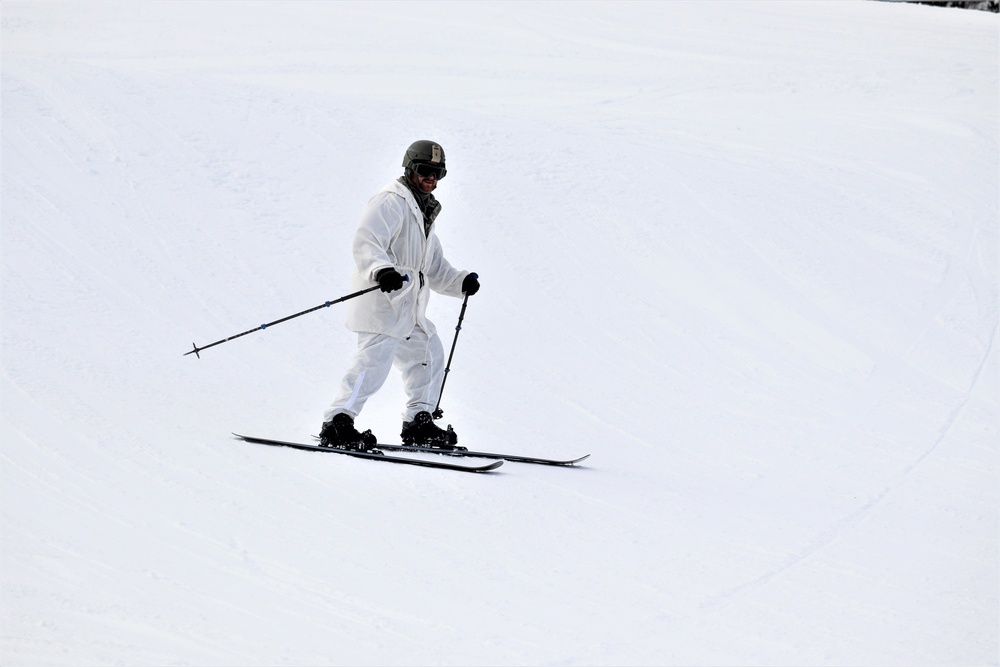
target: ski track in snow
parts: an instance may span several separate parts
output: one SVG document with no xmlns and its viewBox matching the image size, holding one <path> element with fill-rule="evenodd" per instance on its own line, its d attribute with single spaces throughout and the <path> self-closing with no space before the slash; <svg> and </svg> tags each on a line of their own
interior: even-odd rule
<svg viewBox="0 0 1000 667">
<path fill-rule="evenodd" d="M 650 3 L 537 4 L 150 3 L 3 3 L 2 17 L 2 530 L 0 663 L 6 664 L 998 664 L 998 405 L 997 15 L 885 3 Z M 307 442 L 355 344 L 336 306 L 188 357 L 185 351 L 346 293 L 350 235 L 367 198 L 397 173 L 401 150 L 416 138 L 435 138 L 449 151 L 439 231 L 450 260 L 483 275 L 483 290 L 470 302 L 443 406 L 469 447 L 557 457 L 592 456 L 569 470 L 509 463 L 486 477 L 389 465 L 235 442 L 230 431 Z M 401 382 L 393 376 L 361 417 L 383 439 L 396 437 Z M 458 304 L 438 296 L 429 312 L 450 346 Z"/>
<path fill-rule="evenodd" d="M 906 482 L 912 472 L 929 458 L 949 434 L 974 394 L 987 363 L 993 357 L 992 352 L 998 329 L 995 325 L 987 348 L 975 373 L 972 384 L 961 403 L 948 418 L 940 435 L 930 448 L 905 469 L 899 479 L 894 481 L 865 505 L 827 529 L 800 553 L 794 555 L 774 570 L 766 573 L 755 580 L 734 588 L 706 601 L 703 606 L 708 609 L 727 603 L 736 598 L 748 595 L 755 589 L 764 586 L 774 578 L 805 561 L 837 540 L 841 534 L 863 520 L 888 496 L 897 488 Z"/>
</svg>

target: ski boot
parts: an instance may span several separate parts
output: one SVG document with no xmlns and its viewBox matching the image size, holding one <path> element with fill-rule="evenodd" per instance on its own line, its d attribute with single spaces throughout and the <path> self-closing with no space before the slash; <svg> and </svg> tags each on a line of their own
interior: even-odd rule
<svg viewBox="0 0 1000 667">
<path fill-rule="evenodd" d="M 381 454 L 383 453 L 375 448 L 377 440 L 370 430 L 359 432 L 354 426 L 354 419 L 347 413 L 338 413 L 328 422 L 324 423 L 320 432 L 320 446 L 368 453 Z"/>
<path fill-rule="evenodd" d="M 417 414 L 412 421 L 404 422 L 401 433 L 402 443 L 407 446 L 430 447 L 446 450 L 460 450 L 457 444 L 457 435 L 450 424 L 446 430 L 435 425 L 429 412 L 424 411 Z"/>
</svg>

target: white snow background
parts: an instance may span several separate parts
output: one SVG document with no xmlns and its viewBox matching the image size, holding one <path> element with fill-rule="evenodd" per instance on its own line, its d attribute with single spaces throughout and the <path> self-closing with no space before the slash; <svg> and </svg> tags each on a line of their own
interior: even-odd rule
<svg viewBox="0 0 1000 667">
<path fill-rule="evenodd" d="M 2 665 L 654 665 L 687 664 L 910 665 L 998 663 L 998 16 L 990 13 L 884 3 L 447 3 L 7 2 L 2 3 Z M 507 463 L 493 475 L 470 475 L 240 443 L 230 431 L 304 441 L 316 432 L 355 345 L 337 305 L 188 357 L 189 350 L 347 293 L 351 238 L 366 199 L 401 172 L 402 150 L 420 137 L 439 141 L 448 153 L 438 231 L 452 263 L 481 273 L 483 290 L 471 299 L 442 405 L 465 445 L 589 461 L 569 469 Z M 397 439 L 403 394 L 395 376 L 358 419 L 383 440 Z M 448 349 L 461 301 L 436 296 L 431 311 Z"/>
</svg>

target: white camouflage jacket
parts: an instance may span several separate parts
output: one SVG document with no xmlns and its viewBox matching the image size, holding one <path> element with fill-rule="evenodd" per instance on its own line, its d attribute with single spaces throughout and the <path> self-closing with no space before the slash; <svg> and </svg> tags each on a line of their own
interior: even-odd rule
<svg viewBox="0 0 1000 667">
<path fill-rule="evenodd" d="M 435 327 L 425 318 L 430 291 L 461 298 L 463 281 L 469 272 L 455 269 L 445 258 L 433 225 L 425 236 L 423 216 L 412 193 L 400 182 L 394 181 L 381 190 L 369 201 L 353 240 L 353 253 L 356 265 L 352 280 L 352 291 L 358 291 L 375 285 L 375 275 L 382 269 L 391 267 L 410 279 L 400 290 L 388 293 L 377 290 L 348 301 L 346 324 L 351 331 L 386 334 L 398 338 L 406 338 L 418 323 L 427 333 L 435 334 Z"/>
</svg>

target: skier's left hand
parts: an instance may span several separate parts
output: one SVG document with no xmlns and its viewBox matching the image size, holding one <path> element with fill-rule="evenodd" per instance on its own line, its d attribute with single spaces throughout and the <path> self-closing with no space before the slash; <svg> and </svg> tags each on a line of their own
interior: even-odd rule
<svg viewBox="0 0 1000 667">
<path fill-rule="evenodd" d="M 469 296 L 475 295 L 480 290 L 480 284 L 478 278 L 478 273 L 472 272 L 467 275 L 462 284 L 462 291 Z"/>
</svg>

